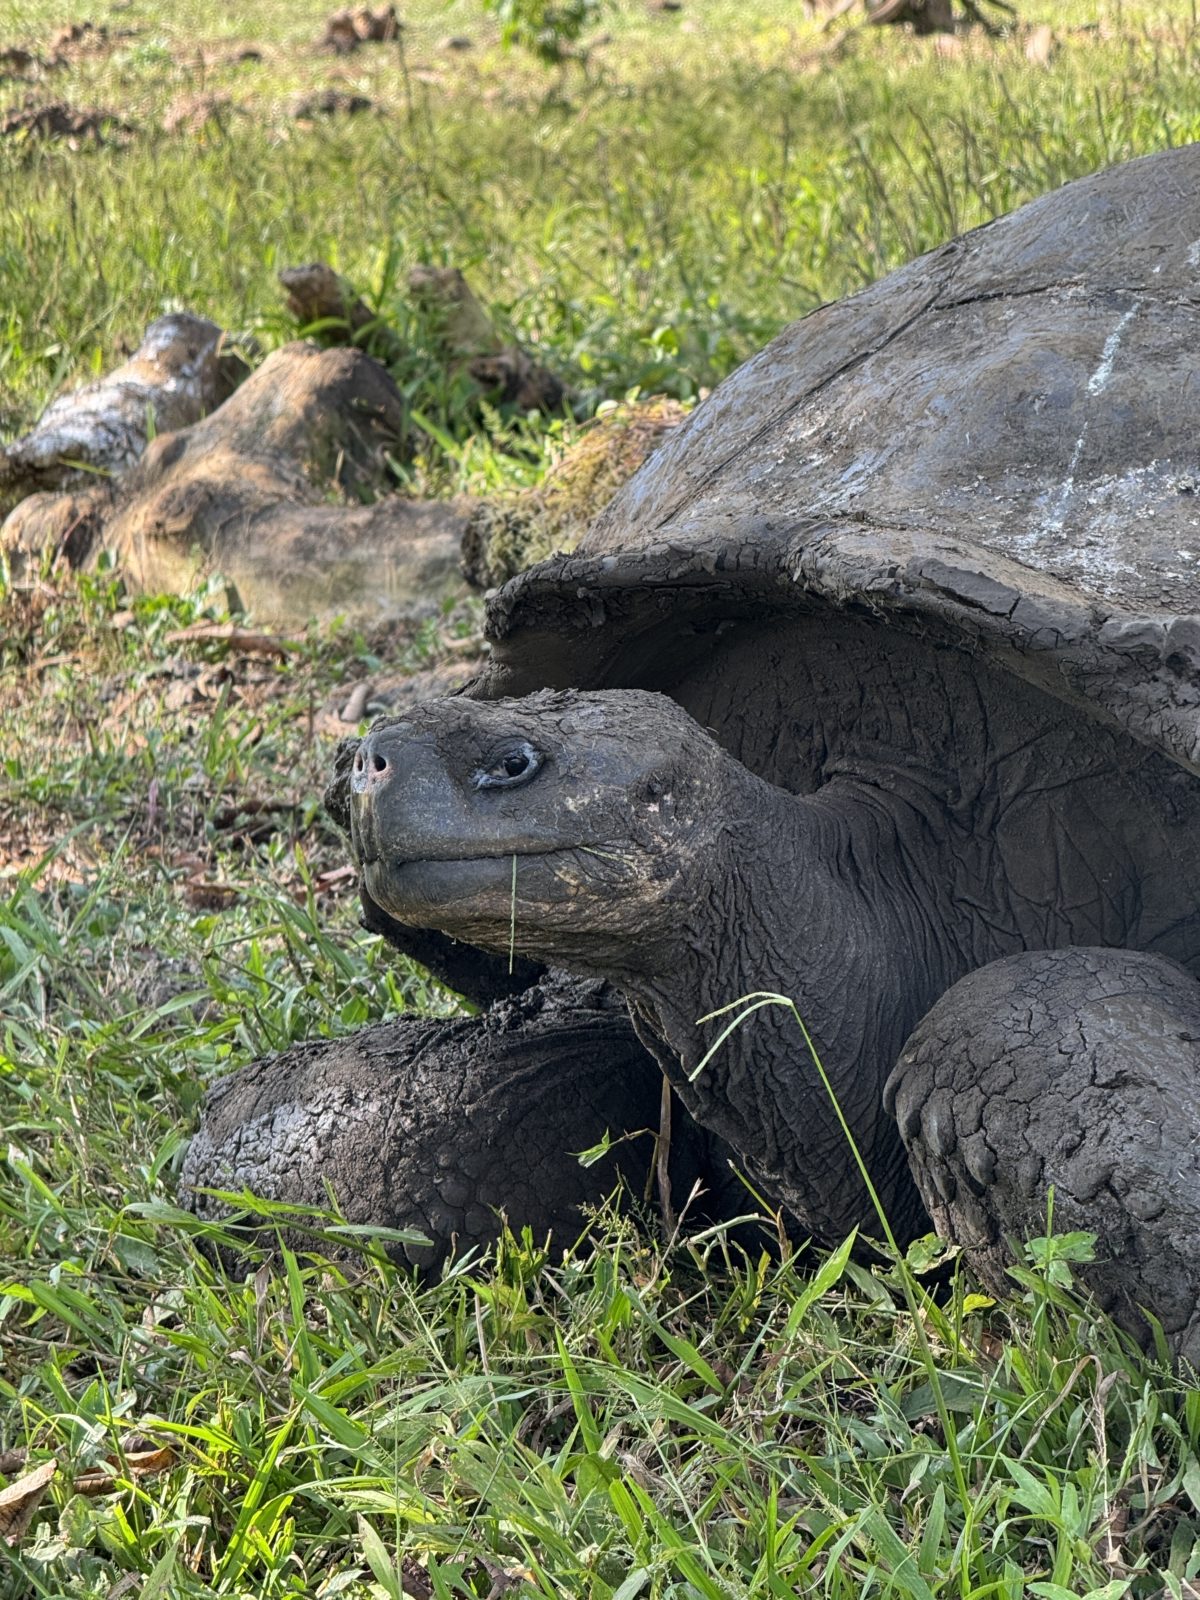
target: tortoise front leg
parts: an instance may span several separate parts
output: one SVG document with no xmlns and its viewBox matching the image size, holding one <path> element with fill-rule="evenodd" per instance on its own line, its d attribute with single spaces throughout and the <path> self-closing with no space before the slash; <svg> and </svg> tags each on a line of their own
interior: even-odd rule
<svg viewBox="0 0 1200 1600">
<path fill-rule="evenodd" d="M 1054 1232 L 1085 1230 L 1097 1234 L 1096 1261 L 1080 1269 L 1082 1277 L 1117 1322 L 1145 1342 L 1149 1329 L 1138 1308 L 1146 1307 L 1161 1321 L 1175 1353 L 1200 1362 L 1200 985 L 1185 969 L 1160 956 L 1123 950 L 1073 948 L 1016 955 L 984 966 L 952 987 L 914 1029 L 885 1088 L 885 1103 L 898 1120 L 917 1183 L 940 1236 L 961 1245 L 982 1282 L 998 1291 L 1006 1286 L 1005 1268 L 1023 1241 L 1046 1233 L 1047 1189 L 1054 1185 Z"/>
<path fill-rule="evenodd" d="M 444 1020 L 405 1018 L 368 1028 L 346 1038 L 301 1045 L 244 1067 L 210 1089 L 181 1175 L 184 1201 L 201 1216 L 219 1216 L 228 1210 L 202 1190 L 250 1191 L 292 1205 L 327 1207 L 331 1194 L 349 1222 L 419 1231 L 432 1242 L 403 1250 L 409 1262 L 428 1268 L 469 1247 L 495 1241 L 504 1216 L 515 1231 L 528 1225 L 539 1240 L 551 1233 L 561 1249 L 586 1227 L 585 1207 L 598 1204 L 623 1180 L 633 1193 L 642 1194 L 654 1162 L 662 1080 L 659 1068 L 637 1040 L 623 1005 L 601 985 L 557 979 L 475 1017 Z M 670 1175 L 678 1202 L 715 1159 L 706 1136 L 681 1114 L 673 1131 Z M 581 1166 L 576 1153 L 600 1144 L 607 1132 L 614 1142 L 609 1153 L 592 1167 Z M 294 1246 L 312 1242 L 297 1226 L 284 1232 Z"/>
</svg>

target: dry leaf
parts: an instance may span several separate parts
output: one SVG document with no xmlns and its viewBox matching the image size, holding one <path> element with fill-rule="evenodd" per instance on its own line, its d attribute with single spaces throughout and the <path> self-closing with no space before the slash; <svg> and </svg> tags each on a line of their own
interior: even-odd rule
<svg viewBox="0 0 1200 1600">
<path fill-rule="evenodd" d="M 193 876 L 185 882 L 184 891 L 189 903 L 198 909 L 218 911 L 226 908 L 238 898 L 238 890 L 233 886 Z"/>
<path fill-rule="evenodd" d="M 431 1600 L 434 1593 L 433 1584 L 427 1573 L 411 1555 L 406 1554 L 402 1555 L 401 1577 L 402 1592 L 413 1600 Z"/>
<path fill-rule="evenodd" d="M 23 1477 L 0 1491 L 0 1536 L 9 1547 L 16 1547 L 24 1536 L 47 1487 L 57 1471 L 57 1462 L 52 1459 L 41 1464 Z"/>
<path fill-rule="evenodd" d="M 131 1450 L 126 1453 L 124 1464 L 115 1456 L 107 1457 L 109 1468 L 93 1468 L 81 1474 L 74 1480 L 74 1492 L 87 1496 L 95 1496 L 117 1491 L 126 1481 L 168 1471 L 176 1462 L 176 1452 L 168 1445 L 141 1450 Z"/>
<path fill-rule="evenodd" d="M 988 1330 L 982 1330 L 978 1336 L 977 1343 L 980 1353 L 987 1359 L 998 1363 L 1003 1357 L 1005 1349 L 1003 1340 Z"/>
<path fill-rule="evenodd" d="M 202 877 L 212 864 L 208 858 L 196 853 L 186 853 L 184 854 L 172 854 L 168 859 L 168 865 L 174 871 L 184 873 L 190 878 Z M 146 852 L 148 856 L 161 858 L 162 852 L 157 846 L 150 846 Z"/>
<path fill-rule="evenodd" d="M 486 1600 L 504 1600 L 511 1590 L 527 1585 L 534 1586 L 535 1576 L 531 1569 L 523 1566 L 508 1568 L 497 1565 L 484 1556 L 480 1556 L 477 1560 L 477 1564 L 483 1567 L 491 1581 L 491 1588 Z"/>
<path fill-rule="evenodd" d="M 323 872 L 314 877 L 311 884 L 312 892 L 316 895 L 336 895 L 348 887 L 353 887 L 357 879 L 357 869 L 352 866 L 345 866 Z M 302 905 L 308 899 L 309 887 L 303 880 L 295 879 L 288 885 L 288 890 L 293 900 Z"/>
</svg>

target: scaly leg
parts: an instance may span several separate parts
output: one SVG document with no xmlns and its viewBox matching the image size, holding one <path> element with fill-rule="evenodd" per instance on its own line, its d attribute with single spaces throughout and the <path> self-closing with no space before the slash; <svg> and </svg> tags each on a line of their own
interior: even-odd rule
<svg viewBox="0 0 1200 1600">
<path fill-rule="evenodd" d="M 918 1186 L 939 1234 L 960 1244 L 984 1284 L 1003 1290 L 1006 1266 L 1021 1241 L 1046 1233 L 1047 1189 L 1054 1185 L 1054 1230 L 1096 1233 L 1096 1260 L 1080 1273 L 1115 1320 L 1144 1341 L 1149 1330 L 1138 1308 L 1145 1306 L 1161 1321 L 1175 1352 L 1200 1361 L 1200 985 L 1185 969 L 1162 957 L 1125 950 L 1073 948 L 1009 957 L 981 968 L 948 990 L 912 1033 L 885 1090 L 885 1102 L 897 1117 Z"/>
<path fill-rule="evenodd" d="M 653 1164 L 660 1117 L 661 1073 L 636 1039 L 623 1005 L 604 986 L 559 978 L 469 1019 L 399 1019 L 341 1039 L 305 1044 L 249 1065 L 211 1088 L 183 1167 L 183 1200 L 204 1217 L 228 1210 L 198 1190 L 243 1190 L 295 1205 L 327 1206 L 331 1191 L 348 1221 L 417 1230 L 432 1240 L 430 1247 L 406 1247 L 403 1255 L 414 1264 L 432 1268 L 456 1251 L 495 1240 L 501 1212 L 516 1231 L 525 1226 L 565 1247 L 584 1229 L 583 1207 L 601 1202 L 623 1180 L 640 1195 Z M 707 1183 L 712 1202 L 691 1216 L 735 1215 L 732 1206 L 749 1209 L 745 1192 L 732 1184 L 720 1150 L 676 1105 L 669 1173 L 677 1207 L 683 1204 L 697 1178 Z M 599 1144 L 607 1131 L 615 1144 L 597 1165 L 582 1167 L 575 1153 Z M 302 1244 L 306 1235 L 294 1227 L 290 1242 Z"/>
</svg>

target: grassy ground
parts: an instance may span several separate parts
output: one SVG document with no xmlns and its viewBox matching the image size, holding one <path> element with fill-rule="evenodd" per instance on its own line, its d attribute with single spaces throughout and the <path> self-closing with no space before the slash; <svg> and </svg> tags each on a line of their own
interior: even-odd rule
<svg viewBox="0 0 1200 1600">
<path fill-rule="evenodd" d="M 469 608 L 388 640 L 298 629 L 283 660 L 177 633 L 223 616 L 220 590 L 185 600 L 129 599 L 115 573 L 0 590 L 0 1107 L 8 1153 L 0 1172 L 0 1474 L 59 1463 L 38 1513 L 0 1563 L 0 1595 L 579 1595 L 608 1600 L 811 1594 L 983 1597 L 1192 1594 L 1200 1567 L 1200 1387 L 1139 1355 L 1068 1292 L 1070 1261 L 1034 1251 L 1007 1304 L 993 1307 L 964 1282 L 938 1307 L 907 1269 L 869 1275 L 843 1258 L 745 1261 L 705 1238 L 664 1248 L 608 1215 L 565 1261 L 521 1240 L 423 1287 L 367 1250 L 354 1272 L 306 1254 L 229 1278 L 208 1263 L 197 1226 L 174 1210 L 174 1173 L 205 1082 L 269 1048 L 452 1002 L 363 936 L 318 799 L 347 686 L 380 670 L 460 659 L 477 620 Z M 1196 21 L 1185 4 L 1029 3 L 1026 19 L 1053 22 L 1061 47 L 1049 66 L 1026 60 L 1027 33 L 945 54 L 887 31 L 855 34 L 839 51 L 791 5 L 694 3 L 671 15 L 630 7 L 605 20 L 612 39 L 561 78 L 500 55 L 473 4 L 413 3 L 404 42 L 339 62 L 316 52 L 322 6 L 18 3 L 0 43 L 40 43 L 55 23 L 86 18 L 140 31 L 42 81 L 0 83 L 0 107 L 33 95 L 113 108 L 139 131 L 98 151 L 0 141 L 0 429 L 27 422 L 61 382 L 110 364 L 163 306 L 181 302 L 274 345 L 287 335 L 274 270 L 323 255 L 359 281 L 402 328 L 404 269 L 421 258 L 464 264 L 484 299 L 597 400 L 639 385 L 692 397 L 793 315 L 1071 175 L 1200 133 Z M 457 414 L 441 481 L 473 487 L 530 475 L 539 449 L 502 450 Z M 306 127 L 287 114 L 293 95 L 334 82 L 377 101 L 380 113 Z M 197 134 L 156 131 L 176 95 L 223 94 L 245 108 Z M 439 48 L 450 33 L 471 34 L 471 52 Z M 228 59 L 243 42 L 261 47 L 261 62 Z M 0 1542 L 15 1515 L 0 1489 Z"/>
<path fill-rule="evenodd" d="M 860 30 L 838 52 L 791 0 L 714 3 L 662 14 L 631 4 L 607 19 L 611 40 L 561 76 L 500 56 L 471 0 L 420 0 L 407 8 L 403 50 L 381 45 L 340 61 L 317 51 L 323 4 L 173 7 L 164 0 L 16 0 L 7 34 L 35 45 L 67 16 L 139 31 L 37 83 L 0 82 L 0 107 L 32 95 L 115 109 L 142 130 L 127 145 L 90 152 L 0 140 L 0 430 L 26 419 L 62 381 L 108 363 L 164 304 L 180 302 L 275 343 L 283 334 L 276 269 L 327 256 L 396 313 L 403 270 L 415 260 L 450 261 L 467 269 L 482 295 L 587 388 L 615 394 L 634 384 L 689 395 L 720 377 L 785 322 L 961 230 L 1104 163 L 1200 135 L 1200 98 L 1188 1 L 1025 0 L 1028 20 L 1053 22 L 1062 45 L 1049 67 L 1027 62 L 1025 34 L 994 43 L 971 37 L 954 58 L 888 30 Z M 331 83 L 373 99 L 379 111 L 299 125 L 287 113 L 296 94 Z M 200 134 L 159 132 L 159 120 L 179 95 L 226 95 L 234 108 Z M 262 61 L 232 62 L 233 40 L 257 44 Z M 462 54 L 438 46 L 457 31 L 476 41 Z"/>
</svg>

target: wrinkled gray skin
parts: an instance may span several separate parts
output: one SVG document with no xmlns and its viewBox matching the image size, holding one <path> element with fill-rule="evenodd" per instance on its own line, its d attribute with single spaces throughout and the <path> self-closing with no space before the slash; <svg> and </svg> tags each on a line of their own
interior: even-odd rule
<svg viewBox="0 0 1200 1600">
<path fill-rule="evenodd" d="M 379 726 L 360 747 L 354 776 L 353 845 L 368 896 L 399 923 L 431 924 L 471 945 L 517 952 L 614 981 L 631 1000 L 636 1023 L 696 1117 L 719 1133 L 811 1232 L 839 1237 L 865 1217 L 863 1193 L 846 1175 L 840 1131 L 811 1095 L 783 1098 L 770 1071 L 759 1071 L 765 1036 L 788 1056 L 796 1025 L 781 1012 L 759 1016 L 692 1085 L 687 1082 L 715 1032 L 696 1028 L 698 1017 L 752 990 L 771 986 L 794 995 L 808 941 L 827 952 L 837 970 L 806 1010 L 808 1022 L 828 1045 L 845 1018 L 844 1056 L 867 1050 L 892 1064 L 910 1027 L 949 981 L 943 962 L 896 1017 L 864 1012 L 852 998 L 867 984 L 898 984 L 904 952 L 903 909 L 878 893 L 876 829 L 868 809 L 854 844 L 825 800 L 801 801 L 751 776 L 666 697 L 613 691 L 602 695 L 548 694 L 488 706 L 457 699 L 430 703 L 396 724 Z M 864 1094 L 847 1082 L 845 1104 L 901 1227 L 913 1221 L 917 1210 L 894 1127 L 880 1114 L 878 1078 Z M 869 871 L 850 881 L 839 869 L 842 848 L 859 850 Z M 502 763 L 526 760 L 535 751 L 542 764 L 508 779 Z M 805 1158 L 792 1169 L 788 1154 L 803 1142 Z"/>
<path fill-rule="evenodd" d="M 1164 1148 L 1145 1149 L 1147 1083 L 1194 1083 L 1195 1053 L 1167 1018 L 1200 1014 L 1200 988 L 1164 954 L 1200 964 L 1200 925 L 1180 913 L 1180 883 L 1200 891 L 1186 831 L 1156 816 L 1156 770 L 1104 729 L 1077 725 L 1056 703 L 975 677 L 976 739 L 1030 780 L 1010 797 L 1011 830 L 998 815 L 995 769 L 969 769 L 970 740 L 957 739 L 958 770 L 925 766 L 910 734 L 887 750 L 882 722 L 857 719 L 833 765 L 842 768 L 810 794 L 795 794 L 753 775 L 668 697 L 640 691 L 546 692 L 507 702 L 434 701 L 376 727 L 357 749 L 352 776 L 352 839 L 367 895 L 393 919 L 610 980 L 624 992 L 639 1031 L 696 1120 L 722 1137 L 806 1230 L 829 1241 L 874 1222 L 867 1196 L 790 1012 L 760 1010 L 700 1069 L 721 1021 L 697 1021 L 742 995 L 766 989 L 795 998 L 899 1237 L 927 1225 L 899 1133 L 882 1100 L 889 1072 L 922 1193 L 944 1229 L 967 1245 L 1044 1229 L 1045 1183 L 1062 1183 L 1071 1225 L 1084 1226 L 1097 1188 L 1061 1159 L 1059 1102 L 1040 1093 L 1074 1048 L 1079 1072 L 1103 1071 L 1079 1040 L 1078 973 L 1136 971 L 1137 987 L 1109 1017 L 1127 1066 L 1102 1078 L 1104 1093 L 1078 1099 L 1081 1135 L 1103 1149 L 1120 1228 L 1096 1212 L 1106 1236 L 1100 1286 L 1119 1317 L 1136 1326 L 1136 1304 L 1150 1303 L 1191 1351 L 1194 1330 L 1164 1298 L 1164 1284 L 1200 1266 L 1200 1249 L 1186 1244 L 1200 1174 L 1198 1097 L 1183 1093 Z M 996 1145 L 985 1162 L 993 1188 L 962 1182 L 961 1200 L 986 1220 L 960 1229 L 949 1171 L 964 1170 L 950 1109 L 985 1098 Z M 908 675 L 909 699 L 895 698 L 895 734 L 908 727 L 907 702 L 929 703 L 933 677 L 970 671 L 967 662 L 914 657 L 890 669 Z M 1023 981 L 1042 986 L 1045 1008 L 1020 1056 L 996 1003 Z M 1156 952 L 1140 957 L 1080 951 L 1002 959 L 1051 939 L 1070 947 L 1103 939 Z M 1144 1185 L 1142 1167 L 1158 1172 L 1152 1215 L 1121 1199 Z"/>
<path fill-rule="evenodd" d="M 493 1007 L 483 1018 L 399 1019 L 339 1040 L 294 1047 L 219 1081 L 209 1093 L 202 1125 L 188 1148 L 181 1186 L 184 1199 L 200 1216 L 221 1218 L 231 1209 L 202 1190 L 250 1191 L 292 1205 L 327 1208 L 333 1197 L 349 1223 L 416 1230 L 428 1244 L 386 1245 L 399 1258 L 428 1270 L 474 1246 L 493 1243 L 504 1220 L 564 1246 L 586 1228 L 586 1212 L 623 1184 L 639 1195 L 653 1166 L 660 1111 L 659 1080 L 621 1009 L 600 985 L 561 978 Z M 746 1198 L 715 1142 L 682 1118 L 673 1130 L 669 1171 L 671 1191 L 692 1222 L 725 1215 Z M 607 1134 L 614 1142 L 608 1155 L 585 1168 L 575 1154 L 603 1142 Z M 299 1223 L 283 1228 L 294 1247 L 312 1246 L 314 1236 Z M 686 1205 L 697 1184 L 704 1194 Z"/>
<path fill-rule="evenodd" d="M 182 1168 L 181 1196 L 202 1217 L 222 1218 L 232 1208 L 204 1191 L 251 1192 L 291 1205 L 326 1208 L 332 1199 L 351 1223 L 417 1232 L 428 1244 L 385 1244 L 393 1255 L 429 1271 L 472 1247 L 494 1244 L 505 1223 L 565 1248 L 584 1228 L 586 1214 L 622 1186 L 628 1198 L 654 1189 L 668 1219 L 688 1228 L 734 1222 L 732 1237 L 748 1249 L 762 1248 L 755 1203 L 735 1171 L 730 1150 L 675 1102 L 663 1126 L 661 1072 L 636 1037 L 623 1003 L 609 986 L 550 973 L 521 957 L 495 956 L 432 931 L 403 927 L 388 917 L 363 888 L 362 925 L 429 969 L 443 982 L 484 1009 L 483 1015 L 437 1022 L 409 1017 L 365 1029 L 349 1039 L 315 1042 L 249 1064 L 211 1088 Z M 351 768 L 359 740 L 342 744 L 325 802 L 333 821 L 349 833 Z M 284 1238 L 298 1249 L 313 1244 L 313 1233 L 300 1223 L 283 1227 Z M 611 1153 L 585 1167 L 576 1155 L 608 1139 Z"/>
</svg>

